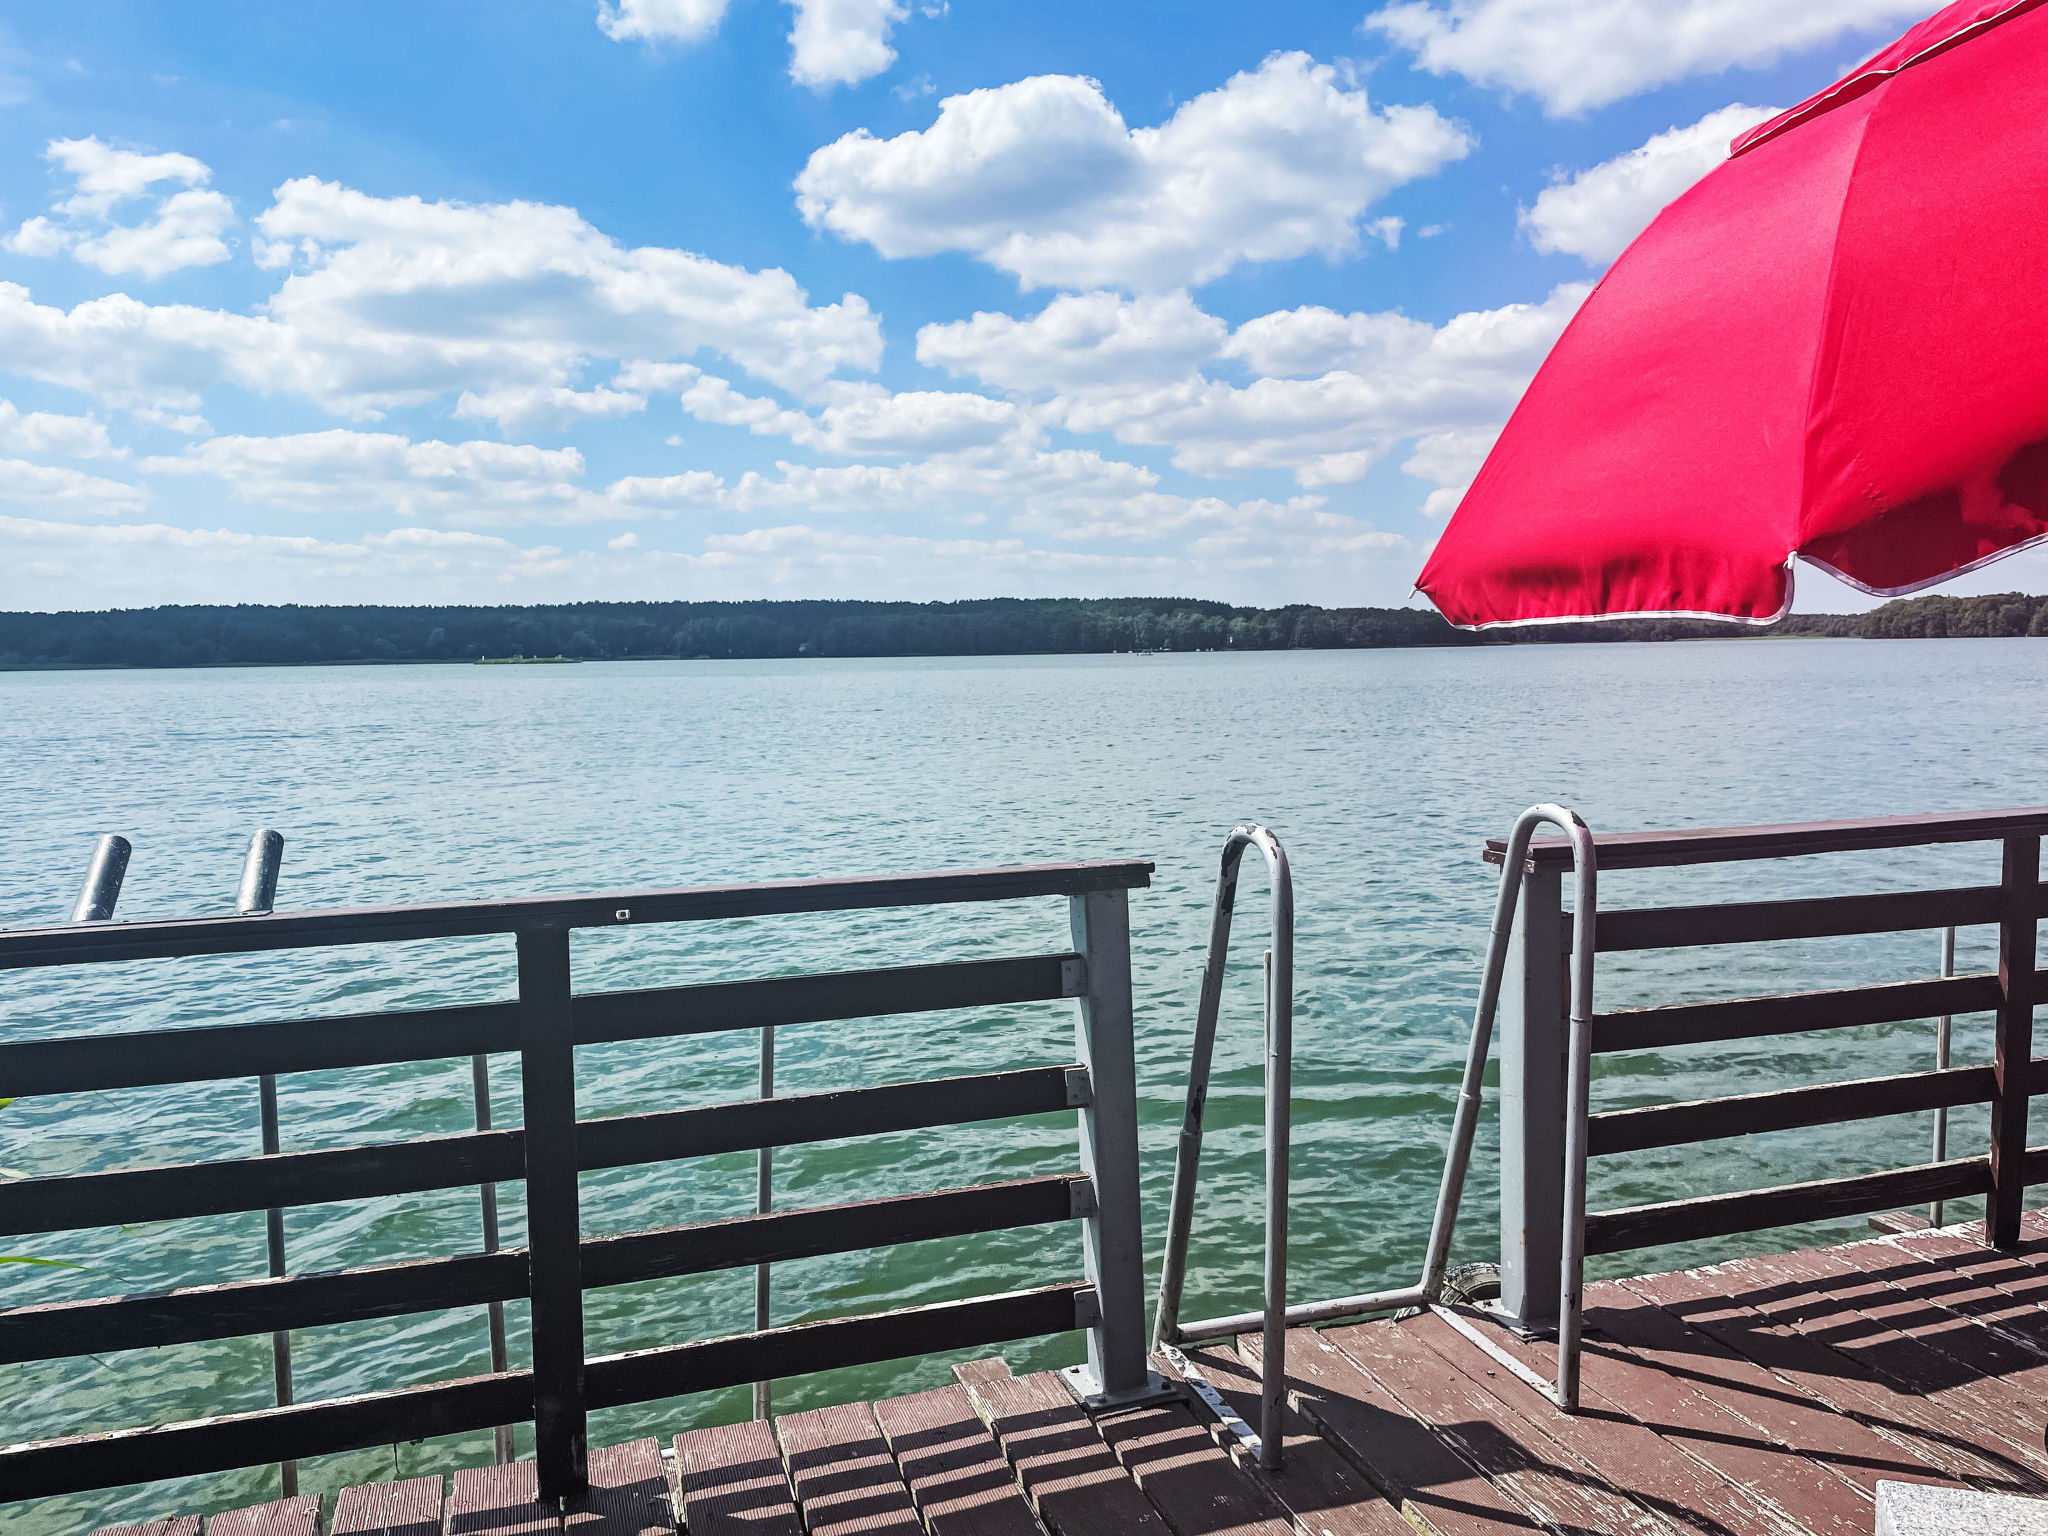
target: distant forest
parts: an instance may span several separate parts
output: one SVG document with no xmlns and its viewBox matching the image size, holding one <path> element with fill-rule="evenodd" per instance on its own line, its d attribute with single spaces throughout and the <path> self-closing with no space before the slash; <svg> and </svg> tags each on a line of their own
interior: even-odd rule
<svg viewBox="0 0 2048 1536">
<path fill-rule="evenodd" d="M 456 661 L 524 656 L 592 659 L 934 656 L 1163 651 L 1326 649 L 1795 636 L 1883 638 L 2048 635 L 2048 598 L 2016 594 L 1968 598 L 1926 597 L 1897 601 L 1864 615 L 1795 615 L 1763 629 L 1676 619 L 1550 626 L 1475 635 L 1457 631 L 1428 608 L 1253 608 L 1182 599 L 990 599 L 928 604 L 854 601 L 632 602 L 497 607 L 181 606 L 100 612 L 0 613 L 0 668 L 121 667 Z"/>
</svg>

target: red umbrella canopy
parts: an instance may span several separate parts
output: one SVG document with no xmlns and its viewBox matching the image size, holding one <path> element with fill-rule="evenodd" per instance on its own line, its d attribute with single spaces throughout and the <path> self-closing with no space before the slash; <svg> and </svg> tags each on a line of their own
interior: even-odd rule
<svg viewBox="0 0 2048 1536">
<path fill-rule="evenodd" d="M 1631 615 L 1682 614 L 1766 623 L 1789 607 L 1795 554 L 1881 596 L 1914 591 L 2048 536 L 2048 0 L 1967 0 L 1941 11 L 1823 93 L 1735 140 L 1730 159 L 1669 206 L 1610 269 L 1543 364 L 1416 582 L 1452 622 L 1468 627 Z"/>
</svg>

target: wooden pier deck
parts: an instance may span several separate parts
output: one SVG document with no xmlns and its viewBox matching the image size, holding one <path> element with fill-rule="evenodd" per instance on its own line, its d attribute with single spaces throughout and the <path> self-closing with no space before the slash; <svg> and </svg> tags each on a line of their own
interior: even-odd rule
<svg viewBox="0 0 2048 1536">
<path fill-rule="evenodd" d="M 2048 1217 L 2034 1212 L 2016 1251 L 1987 1249 L 1973 1224 L 1589 1286 L 1582 1414 L 1565 1418 L 1435 1315 L 1291 1333 L 1286 1469 L 1268 1477 L 1249 1465 L 1233 1435 L 1192 1399 L 1089 1420 L 1050 1373 L 1014 1378 L 999 1360 L 956 1368 L 960 1383 L 889 1401 L 851 1404 L 677 1435 L 669 1454 L 652 1438 L 592 1454 L 592 1491 L 564 1517 L 538 1508 L 530 1462 L 347 1490 L 327 1511 L 310 1498 L 212 1516 L 204 1536 L 811 1536 L 899 1533 L 903 1536 L 1221 1536 L 1486 1536 L 1505 1531 L 1669 1536 L 1869 1536 L 1879 1479 L 2048 1497 Z M 1241 1414 L 1256 1415 L 1256 1337 L 1188 1354 Z M 198 1519 L 117 1528 L 126 1536 L 201 1536 Z M 1515 1345 L 1537 1371 L 1551 1370 L 1549 1346 Z"/>
</svg>

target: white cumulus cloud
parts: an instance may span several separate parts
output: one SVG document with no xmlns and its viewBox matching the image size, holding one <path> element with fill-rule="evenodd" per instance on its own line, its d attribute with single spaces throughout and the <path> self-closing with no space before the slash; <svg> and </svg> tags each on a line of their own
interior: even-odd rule
<svg viewBox="0 0 2048 1536">
<path fill-rule="evenodd" d="M 385 512 L 401 518 L 484 525 L 576 522 L 585 494 L 578 484 L 586 465 L 576 448 L 550 449 L 486 441 L 411 441 L 396 434 L 335 430 L 270 437 L 222 436 L 191 446 L 179 454 L 143 460 L 144 472 L 162 475 L 202 475 L 218 479 L 240 499 L 306 514 Z"/>
<path fill-rule="evenodd" d="M 1299 53 L 1282 53 L 1183 104 L 1161 127 L 1131 130 L 1095 81 L 1075 76 L 1041 76 L 945 99 L 931 127 L 882 140 L 859 130 L 816 150 L 797 179 L 798 206 L 807 223 L 897 258 L 961 250 L 1017 277 L 1023 287 L 1119 287 L 1157 291 L 1206 282 L 1243 263 L 1350 254 L 1360 247 L 1362 214 L 1388 192 L 1468 153 L 1472 142 L 1466 131 L 1427 106 L 1372 107 L 1362 89 L 1345 88 L 1334 69 Z"/>
<path fill-rule="evenodd" d="M 752 271 L 672 247 L 622 247 L 567 208 L 531 203 L 484 205 L 375 197 L 311 178 L 286 182 L 259 220 L 261 264 L 284 275 L 267 300 L 247 315 L 186 305 L 152 305 L 120 292 L 63 309 L 39 303 L 19 284 L 0 283 L 0 355 L 10 370 L 140 412 L 191 412 L 207 389 L 223 384 L 306 399 L 355 420 L 456 395 L 466 419 L 496 419 L 511 429 L 636 411 L 630 387 L 580 388 L 577 379 L 594 362 L 664 366 L 699 351 L 720 354 L 759 378 L 798 392 L 816 392 L 838 369 L 873 370 L 883 348 L 878 318 L 857 294 L 820 306 L 782 269 Z"/>
<path fill-rule="evenodd" d="M 370 410 L 417 401 L 448 389 L 565 384 L 590 357 L 661 360 L 705 348 L 721 352 L 757 376 L 791 389 L 813 388 L 840 367 L 874 368 L 882 352 L 879 323 L 863 299 L 849 293 L 837 304 L 814 307 L 790 274 L 775 268 L 754 272 L 671 247 L 622 248 L 567 207 L 524 202 L 484 205 L 376 197 L 311 177 L 286 182 L 257 222 L 265 238 L 290 250 L 293 270 L 266 308 L 329 365 L 332 397 L 342 409 Z"/>
<path fill-rule="evenodd" d="M 495 420 L 506 432 L 523 434 L 546 429 L 560 430 L 586 420 L 622 417 L 643 411 L 647 397 L 638 393 L 601 387 L 579 390 L 563 386 L 526 386 L 496 389 L 482 393 L 464 392 L 458 400 L 453 414 L 459 419 Z"/>
<path fill-rule="evenodd" d="M 940 453 L 995 443 L 1019 425 L 1021 412 L 1011 402 L 959 391 L 890 391 L 878 385 L 839 383 L 832 391 L 833 401 L 815 416 L 738 392 L 725 379 L 703 374 L 679 394 L 682 408 L 700 422 L 744 427 L 756 435 L 785 437 L 796 445 L 838 455 L 869 453 Z"/>
<path fill-rule="evenodd" d="M 1021 320 L 999 312 L 978 312 L 965 321 L 928 324 L 917 333 L 917 360 L 958 376 L 971 375 L 994 387 L 1018 392 L 1065 391 L 1179 379 L 1217 356 L 1230 330 L 1225 322 L 1200 310 L 1183 290 L 1129 299 L 1108 292 L 1062 295 L 1036 315 Z"/>
<path fill-rule="evenodd" d="M 224 232 L 236 222 L 232 204 L 224 195 L 205 186 L 212 176 L 209 167 L 192 157 L 175 153 L 148 154 L 115 148 L 94 137 L 49 142 L 44 156 L 72 178 L 72 192 L 52 206 L 56 217 L 36 216 L 26 221 L 0 243 L 17 254 L 47 258 L 68 252 L 76 259 L 111 275 L 136 275 L 152 280 L 185 268 L 215 264 L 230 258 Z M 115 208 L 148 194 L 152 186 L 174 180 L 186 188 L 159 199 L 150 214 L 137 224 L 114 223 Z"/>
<path fill-rule="evenodd" d="M 110 516 L 139 511 L 148 500 L 148 493 L 140 487 L 91 475 L 66 467 L 45 466 L 14 459 L 0 459 L 0 502 L 38 509 L 48 514 L 76 514 Z"/>
<path fill-rule="evenodd" d="M 597 12 L 598 25 L 606 35 L 616 41 L 662 41 L 697 42 L 716 32 L 727 8 L 727 0 L 616 0 L 600 0 Z"/>
<path fill-rule="evenodd" d="M 1533 207 L 1521 210 L 1520 223 L 1538 252 L 1575 254 L 1592 267 L 1612 261 L 1668 203 L 1725 160 L 1732 138 L 1777 114 L 1778 109 L 1734 104 L 1706 115 L 1696 123 L 1657 134 L 1640 147 L 1567 178 L 1561 177 L 1539 194 Z"/>
<path fill-rule="evenodd" d="M 114 446 L 104 423 L 90 417 L 40 411 L 24 413 L 11 401 L 0 398 L 0 449 L 15 452 L 83 458 L 125 458 L 128 450 Z"/>
<path fill-rule="evenodd" d="M 1180 297 L 1125 299 L 1105 293 L 1060 299 L 1028 321 L 984 314 L 921 334 L 919 358 L 1019 393 L 1050 393 L 1040 407 L 1045 418 L 1075 432 L 1110 434 L 1119 442 L 1169 447 L 1176 468 L 1211 477 L 1287 468 L 1305 488 L 1354 481 L 1402 440 L 1441 434 L 1496 431 L 1589 289 L 1563 285 L 1542 302 L 1458 314 L 1438 327 L 1396 312 L 1343 313 L 1316 306 L 1276 312 L 1247 321 L 1233 332 Z M 1097 367 L 1094 348 L 1120 338 L 1139 338 L 1119 350 L 1117 366 Z M 1254 376 L 1244 384 L 1224 375 L 1240 365 Z"/>
<path fill-rule="evenodd" d="M 1576 114 L 1677 80 L 1739 66 L 1765 67 L 1785 55 L 1903 26 L 1927 14 L 1930 0 L 1704 0 L 1449 0 L 1448 4 L 1403 0 L 1368 15 L 1366 25 L 1414 52 L 1419 66 L 1435 74 L 1459 74 L 1477 83 L 1535 95 L 1552 115 Z"/>
<path fill-rule="evenodd" d="M 790 0 L 795 14 L 789 40 L 792 48 L 789 72 L 793 80 L 815 89 L 856 84 L 886 70 L 897 57 L 888 40 L 895 25 L 907 17 L 909 8 L 899 0 Z"/>
</svg>

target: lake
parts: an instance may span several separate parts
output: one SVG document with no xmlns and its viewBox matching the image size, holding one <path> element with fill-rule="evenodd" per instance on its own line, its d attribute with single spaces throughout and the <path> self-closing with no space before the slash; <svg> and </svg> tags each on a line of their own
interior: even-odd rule
<svg viewBox="0 0 2048 1536">
<path fill-rule="evenodd" d="M 121 918 L 228 913 L 248 832 L 265 824 L 286 836 L 280 909 L 1112 857 L 1155 859 L 1155 884 L 1132 898 L 1147 1240 L 1155 1271 L 1218 848 L 1234 821 L 1265 821 L 1291 852 L 1299 908 L 1291 1264 L 1297 1301 L 1412 1280 L 1434 1196 L 1497 875 L 1478 855 L 1532 801 L 1560 799 L 1603 831 L 1989 808 L 2048 801 L 2048 645 L 2037 641 L 1755 641 L 1476 649 L 875 661 L 723 662 L 1 674 L 0 926 L 63 921 L 97 833 L 119 831 L 135 842 Z M 0 1039 L 492 1000 L 510 995 L 509 939 L 0 974 Z M 746 921 L 579 936 L 579 985 L 624 987 L 1065 948 L 1062 902 Z M 1256 1305 L 1259 1261 L 1260 1064 L 1256 975 L 1266 909 L 1257 858 L 1248 863 L 1219 1050 L 1186 1316 Z M 267 1406 L 269 1341 L 254 1338 L 28 1366 L 0 1372 L 0 1439 L 27 1439 Z M 257 1152 L 253 1080 L 20 1101 L 0 1111 L 0 1169 L 33 1176 Z M 784 1029 L 779 1089 L 796 1092 L 1070 1060 L 1071 1004 Z M 1072 1122 L 1054 1117 L 788 1150 L 777 1157 L 777 1203 L 790 1207 L 1052 1172 L 1074 1166 Z M 1050 1283 L 1079 1273 L 1077 1241 L 1034 1230 L 778 1266 L 776 1322 Z M 1596 1109 L 1910 1070 L 1932 1064 L 1931 1023 L 1602 1059 L 1593 1088 Z M 6 1240 L 11 1248 L 88 1268 L 0 1267 L 5 1305 L 262 1276 L 261 1215 Z M 1924 1157 L 1929 1115 L 1596 1161 L 1593 1208 L 1868 1170 Z M 1603 1007 L 1933 975 L 1932 933 L 1603 959 Z M 288 1076 L 280 1090 L 287 1151 L 469 1129 L 468 1061 Z M 1608 876 L 1607 905 L 1995 881 L 1998 851 L 1992 846 Z M 295 1333 L 300 1401 L 487 1370 L 482 1313 L 474 1309 Z M 621 1114 L 753 1095 L 754 1034 L 589 1048 L 578 1055 L 581 1113 Z M 424 1257 L 477 1244 L 475 1193 L 451 1192 L 289 1212 L 294 1270 Z M 754 1198 L 752 1154 L 584 1176 L 586 1233 L 745 1214 Z M 592 1354 L 751 1327 L 752 1274 L 736 1272 L 591 1292 Z M 36 1536 L 274 1497 L 275 1468 L 8 1508 L 8 1531 Z M 488 1460 L 488 1434 L 304 1462 L 306 1491 Z M 778 1384 L 777 1410 L 901 1392 L 946 1380 L 943 1361 L 912 1361 Z M 592 1444 L 748 1415 L 740 1390 L 595 1415 Z M 1601 1273 L 1636 1272 L 1853 1235 L 1855 1221 L 1604 1260 Z M 1494 1153 L 1482 1140 L 1457 1255 L 1494 1257 Z M 1073 1338 L 1003 1350 L 1019 1370 L 1078 1359 Z M 1957 1064 L 1989 1059 L 1989 1020 L 1958 1020 Z M 497 1123 L 517 1123 L 516 1062 L 495 1064 Z M 1950 1142 L 1960 1154 L 1983 1146 L 1984 1115 L 1957 1112 Z M 1964 933 L 1962 967 L 1988 963 L 1990 930 Z M 516 1189 L 505 1187 L 506 1241 L 521 1240 Z"/>
</svg>

